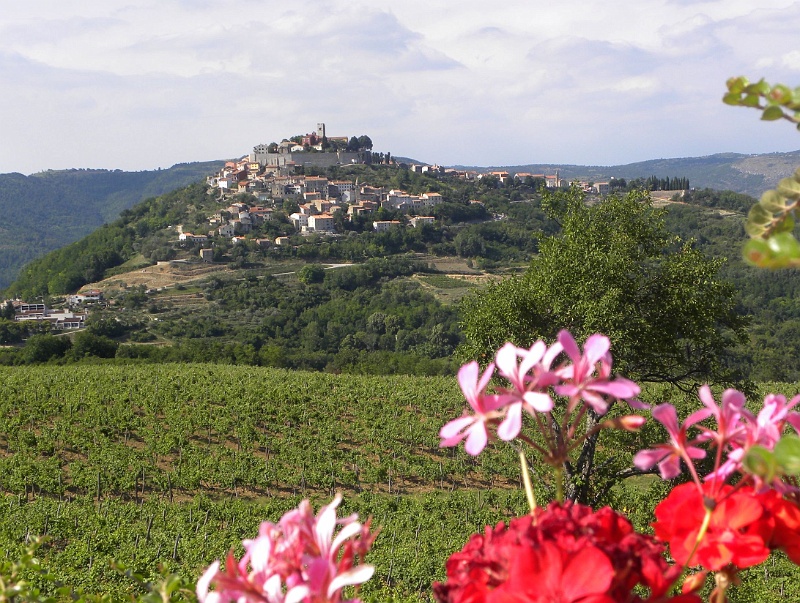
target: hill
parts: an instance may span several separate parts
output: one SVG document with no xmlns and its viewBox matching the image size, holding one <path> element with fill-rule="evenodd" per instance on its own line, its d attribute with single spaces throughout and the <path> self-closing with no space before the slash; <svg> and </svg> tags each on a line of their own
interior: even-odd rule
<svg viewBox="0 0 800 603">
<path fill-rule="evenodd" d="M 656 174 L 662 177 L 680 176 L 688 178 L 693 188 L 710 188 L 718 190 L 729 190 L 757 197 L 764 191 L 775 186 L 780 179 L 791 175 L 800 164 L 800 150 L 795 152 L 748 155 L 732 153 L 721 153 L 703 157 L 656 159 L 617 166 L 593 166 L 546 164 L 532 164 L 493 167 L 453 166 L 459 169 L 465 169 L 481 171 L 497 171 L 544 173 L 551 174 L 558 170 L 561 177 L 568 180 L 576 179 L 597 182 L 623 178 L 627 180 L 646 177 Z"/>
<path fill-rule="evenodd" d="M 38 257 L 80 239 L 105 223 L 115 220 L 122 211 L 149 197 L 154 197 L 201 180 L 220 166 L 221 161 L 180 164 L 161 170 L 131 172 L 100 170 L 81 170 L 47 171 L 27 176 L 18 173 L 0 174 L 0 289 L 5 288 L 14 280 L 23 265 Z"/>
<path fill-rule="evenodd" d="M 105 223 L 112 221 L 124 210 L 147 198 L 156 196 L 198 181 L 218 170 L 223 161 L 179 164 L 165 170 L 131 172 L 100 170 L 79 170 L 49 171 L 27 176 L 20 174 L 0 174 L 0 290 L 8 286 L 16 277 L 23 265 L 34 259 L 79 239 Z M 590 166 L 555 164 L 530 164 L 510 166 L 451 166 L 456 168 L 483 172 L 499 170 L 513 172 L 552 173 L 558 170 L 562 178 L 599 182 L 613 178 L 636 179 L 657 175 L 661 177 L 687 177 L 693 188 L 708 188 L 738 192 L 758 197 L 765 190 L 775 185 L 779 179 L 790 175 L 800 163 L 800 151 L 754 155 L 723 153 L 703 157 L 658 159 L 617 166 Z M 425 163 L 412 158 L 396 157 L 397 161 L 410 165 Z"/>
</svg>

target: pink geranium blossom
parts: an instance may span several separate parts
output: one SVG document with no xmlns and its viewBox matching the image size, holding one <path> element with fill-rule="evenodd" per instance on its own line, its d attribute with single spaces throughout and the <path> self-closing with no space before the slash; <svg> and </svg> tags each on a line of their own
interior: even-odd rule
<svg viewBox="0 0 800 603">
<path fill-rule="evenodd" d="M 485 390 L 492 376 L 494 369 L 494 363 L 490 364 L 479 379 L 480 370 L 477 362 L 473 361 L 461 367 L 458 374 L 458 382 L 467 401 L 474 412 L 474 416 L 467 414 L 444 425 L 440 431 L 440 446 L 444 447 L 457 445 L 461 441 L 466 438 L 465 450 L 471 455 L 478 455 L 485 447 L 488 441 L 488 433 L 485 425 L 490 420 L 501 417 L 503 413 L 496 411 L 503 405 L 503 401 L 499 395 L 486 395 Z"/>
<path fill-rule="evenodd" d="M 559 369 L 558 374 L 566 383 L 554 387 L 556 393 L 573 399 L 582 399 L 596 412 L 602 416 L 608 410 L 608 403 L 604 396 L 610 396 L 617 399 L 626 400 L 633 398 L 641 392 L 637 383 L 624 378 L 610 379 L 612 363 L 610 352 L 610 340 L 606 336 L 599 334 L 592 335 L 585 341 L 583 355 L 571 334 L 563 329 L 558 335 L 558 340 L 567 356 L 572 360 L 572 364 Z"/>
<path fill-rule="evenodd" d="M 658 445 L 653 449 L 642 450 L 634 456 L 634 465 L 640 469 L 648 469 L 657 463 L 662 479 L 671 479 L 680 474 L 680 460 L 684 459 L 687 463 L 691 463 L 691 459 L 700 459 L 705 457 L 705 451 L 693 445 L 697 441 L 689 441 L 687 433 L 689 427 L 711 415 L 710 409 L 702 409 L 691 414 L 681 426 L 678 425 L 678 420 L 675 408 L 669 404 L 663 404 L 655 407 L 652 411 L 653 417 L 663 424 L 670 437 L 670 442 Z"/>
<path fill-rule="evenodd" d="M 498 438 L 508 441 L 516 438 L 521 429 L 523 409 L 530 414 L 550 412 L 553 407 L 553 401 L 548 392 L 548 388 L 560 381 L 558 377 L 550 368 L 552 361 L 562 350 L 560 344 L 556 344 L 549 349 L 543 341 L 538 341 L 528 350 L 506 343 L 496 354 L 496 364 L 500 374 L 510 382 L 511 388 L 502 390 L 506 415 L 498 430 Z"/>
<path fill-rule="evenodd" d="M 314 517 L 309 502 L 304 500 L 298 508 L 285 514 L 278 524 L 263 522 L 257 538 L 243 541 L 245 555 L 238 563 L 230 552 L 223 571 L 218 561 L 212 564 L 197 583 L 197 596 L 201 603 L 311 603 L 343 603 L 342 590 L 345 586 L 362 584 L 372 576 L 375 567 L 358 563 L 372 544 L 375 535 L 369 532 L 369 521 L 363 525 L 353 516 L 337 521 L 336 510 L 342 499 L 338 496 Z M 335 535 L 336 524 L 345 524 L 339 533 Z M 212 584 L 216 587 L 214 591 L 209 591 Z"/>
</svg>

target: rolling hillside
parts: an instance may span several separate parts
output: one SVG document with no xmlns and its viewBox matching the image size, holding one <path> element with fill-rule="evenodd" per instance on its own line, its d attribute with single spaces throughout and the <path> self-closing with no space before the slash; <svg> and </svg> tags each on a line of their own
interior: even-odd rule
<svg viewBox="0 0 800 603">
<path fill-rule="evenodd" d="M 179 164 L 164 170 L 131 172 L 100 170 L 80 170 L 48 171 L 26 176 L 18 173 L 0 174 L 0 289 L 5 288 L 15 279 L 22 266 L 34 259 L 86 236 L 100 226 L 117 218 L 120 212 L 147 198 L 154 197 L 198 181 L 219 167 L 221 162 Z"/>
</svg>

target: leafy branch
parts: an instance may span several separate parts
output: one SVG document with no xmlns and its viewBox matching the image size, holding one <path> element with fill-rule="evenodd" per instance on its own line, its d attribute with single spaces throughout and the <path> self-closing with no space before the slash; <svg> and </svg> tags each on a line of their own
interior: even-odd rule
<svg viewBox="0 0 800 603">
<path fill-rule="evenodd" d="M 747 261 L 759 267 L 772 268 L 800 267 L 800 244 L 792 233 L 800 203 L 800 168 L 791 177 L 782 179 L 776 189 L 766 191 L 749 212 L 745 228 L 751 238 L 744 248 L 744 256 Z M 762 111 L 761 120 L 772 121 L 783 119 L 795 123 L 800 130 L 800 87 L 792 89 L 784 84 L 771 85 L 762 79 L 754 83 L 741 76 L 727 80 L 728 91 L 723 98 L 723 102 L 730 105 L 754 108 Z"/>
</svg>

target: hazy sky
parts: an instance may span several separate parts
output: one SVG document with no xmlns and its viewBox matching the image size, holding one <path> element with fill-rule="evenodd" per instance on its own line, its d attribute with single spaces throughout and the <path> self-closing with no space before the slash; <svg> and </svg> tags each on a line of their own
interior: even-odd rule
<svg viewBox="0 0 800 603">
<path fill-rule="evenodd" d="M 377 150 L 439 164 L 506 165 L 533 163 L 610 165 L 666 157 L 698 156 L 721 152 L 757 153 L 800 149 L 800 135 L 789 123 L 760 123 L 757 112 L 721 104 L 727 77 L 741 75 L 800 86 L 800 2 L 772 0 L 604 0 L 513 0 L 492 4 L 483 1 L 345 0 L 213 0 L 41 0 L 4 4 L 0 18 L 0 173 L 69 168 L 152 169 L 182 162 L 241 157 L 256 145 L 311 131 L 324 120 L 329 135 L 370 135 Z"/>
</svg>

